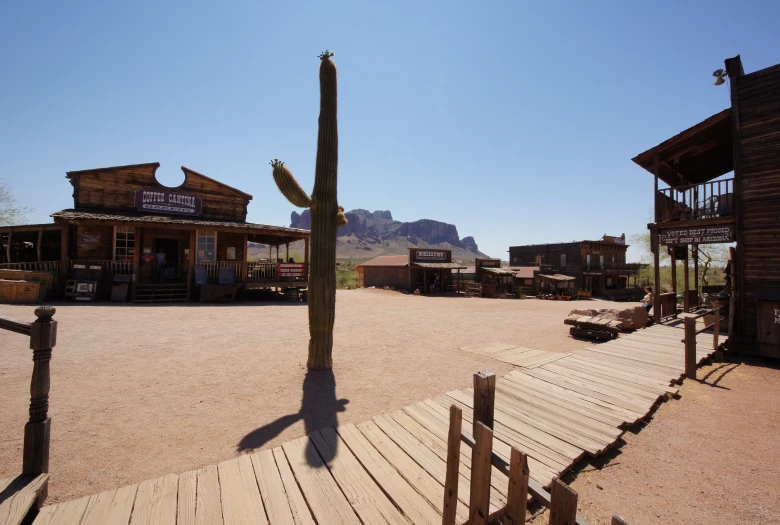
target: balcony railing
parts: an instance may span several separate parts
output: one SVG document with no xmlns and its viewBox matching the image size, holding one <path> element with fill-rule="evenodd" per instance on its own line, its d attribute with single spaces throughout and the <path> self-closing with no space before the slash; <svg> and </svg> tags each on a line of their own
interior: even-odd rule
<svg viewBox="0 0 780 525">
<path fill-rule="evenodd" d="M 735 215 L 734 188 L 734 178 L 720 180 L 699 184 L 659 190 L 656 200 L 656 222 L 683 221 L 727 217 Z"/>
<path fill-rule="evenodd" d="M 59 261 L 42 261 L 40 262 L 28 262 L 6 263 L 0 264 L 0 269 L 32 271 L 47 272 L 56 274 L 59 273 L 60 263 Z"/>
<path fill-rule="evenodd" d="M 243 279 L 243 262 L 239 261 L 224 261 L 208 262 L 200 261 L 195 263 L 196 266 L 205 267 L 208 278 L 212 280 L 217 280 L 219 276 L 219 269 L 225 267 L 229 267 L 234 269 L 236 282 Z"/>
<path fill-rule="evenodd" d="M 275 281 L 305 281 L 308 276 L 306 269 L 306 265 L 302 263 L 276 263 L 262 261 L 264 262 L 246 262 L 246 280 L 250 282 Z M 244 277 L 244 263 L 241 261 L 227 261 L 205 262 L 200 261 L 194 264 L 206 268 L 206 272 L 209 279 L 216 280 L 219 274 L 219 268 L 228 267 L 234 268 L 236 281 L 242 281 Z"/>
</svg>

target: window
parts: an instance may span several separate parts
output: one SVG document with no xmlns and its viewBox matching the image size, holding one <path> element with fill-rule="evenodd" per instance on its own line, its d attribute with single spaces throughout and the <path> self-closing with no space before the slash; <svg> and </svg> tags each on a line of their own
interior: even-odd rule
<svg viewBox="0 0 780 525">
<path fill-rule="evenodd" d="M 613 255 L 611 259 L 611 261 L 614 265 L 615 261 L 615 256 Z"/>
<path fill-rule="evenodd" d="M 234 261 L 236 258 L 236 247 L 234 246 L 228 246 L 226 249 L 226 260 L 230 261 Z"/>
<path fill-rule="evenodd" d="M 603 269 L 604 267 L 604 256 L 602 255 L 600 255 L 600 268 Z"/>
<path fill-rule="evenodd" d="M 561 253 L 563 254 L 560 254 L 560 266 L 561 268 L 565 268 L 567 263 L 567 256 L 565 253 Z"/>
<path fill-rule="evenodd" d="M 586 256 L 586 269 L 589 270 L 591 269 L 591 256 L 592 255 L 588 254 Z"/>
<path fill-rule="evenodd" d="M 130 261 L 134 259 L 135 251 L 135 231 L 134 227 L 119 226 L 115 227 L 114 246 L 114 255 L 113 259 L 116 261 Z"/>
<path fill-rule="evenodd" d="M 216 262 L 216 231 L 197 231 L 197 256 L 196 260 L 207 262 Z"/>
</svg>

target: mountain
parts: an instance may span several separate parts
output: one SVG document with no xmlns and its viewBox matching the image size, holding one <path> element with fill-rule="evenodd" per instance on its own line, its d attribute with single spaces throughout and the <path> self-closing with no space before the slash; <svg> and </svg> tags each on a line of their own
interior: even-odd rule
<svg viewBox="0 0 780 525">
<path fill-rule="evenodd" d="M 452 249 L 453 259 L 465 262 L 470 261 L 477 257 L 488 257 L 480 251 L 473 237 L 460 238 L 455 225 L 428 219 L 423 219 L 411 222 L 403 222 L 394 220 L 389 210 L 379 210 L 372 212 L 362 209 L 355 209 L 345 213 L 349 224 L 339 229 L 337 243 L 337 258 L 368 259 L 381 255 L 405 254 L 410 247 Z M 291 214 L 291 227 L 306 229 L 310 229 L 311 223 L 310 211 L 306 209 L 300 214 L 294 211 Z"/>
</svg>

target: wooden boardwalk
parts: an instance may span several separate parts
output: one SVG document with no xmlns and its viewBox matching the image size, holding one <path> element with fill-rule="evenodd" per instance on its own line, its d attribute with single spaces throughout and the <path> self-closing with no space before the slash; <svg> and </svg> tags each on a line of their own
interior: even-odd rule
<svg viewBox="0 0 780 525">
<path fill-rule="evenodd" d="M 173 474 L 69 502 L 43 507 L 34 525 L 62 524 L 87 525 L 313 524 L 441 524 L 450 404 L 463 408 L 464 434 L 471 428 L 472 390 L 451 391 L 360 424 L 323 429 L 276 447 L 178 475 Z M 527 453 L 531 479 L 545 487 L 587 455 L 596 456 L 615 444 L 627 426 L 645 417 L 656 404 L 678 392 L 672 384 L 682 378 L 684 367 L 682 328 L 661 325 L 629 334 L 614 341 L 567 354 L 553 354 L 506 345 L 486 346 L 481 353 L 526 364 L 496 382 L 494 452 L 508 462 L 511 445 Z M 507 478 L 493 469 L 490 514 L 499 515 L 507 502 Z M 471 448 L 461 446 L 461 487 L 470 486 Z M 712 353 L 712 335 L 698 335 L 699 363 Z M 457 512 L 460 523 L 468 520 L 468 490 L 462 490 Z"/>
</svg>

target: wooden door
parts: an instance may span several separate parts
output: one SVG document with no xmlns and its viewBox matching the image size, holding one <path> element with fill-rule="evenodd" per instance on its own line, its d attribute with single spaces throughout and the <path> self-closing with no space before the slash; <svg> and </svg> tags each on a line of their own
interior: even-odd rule
<svg viewBox="0 0 780 525">
<path fill-rule="evenodd" d="M 757 316 L 758 327 L 757 334 L 758 349 L 759 355 L 776 358 L 780 358 L 780 302 L 772 301 L 758 301 Z"/>
</svg>

